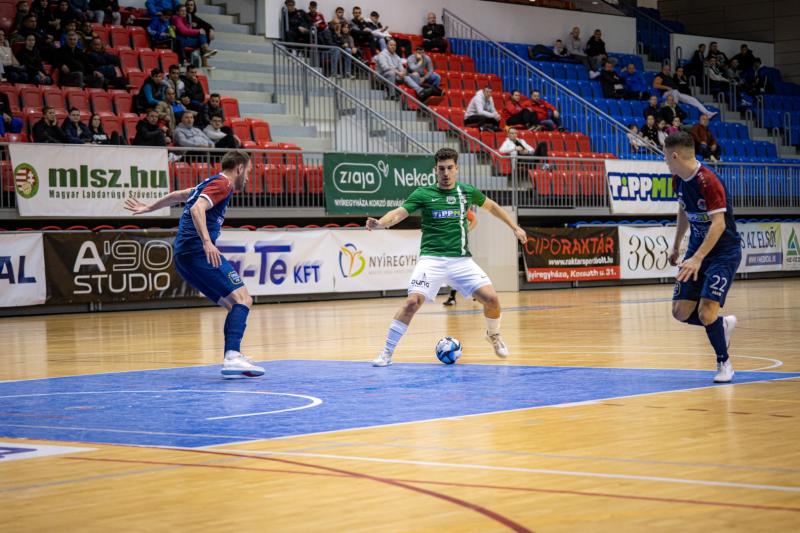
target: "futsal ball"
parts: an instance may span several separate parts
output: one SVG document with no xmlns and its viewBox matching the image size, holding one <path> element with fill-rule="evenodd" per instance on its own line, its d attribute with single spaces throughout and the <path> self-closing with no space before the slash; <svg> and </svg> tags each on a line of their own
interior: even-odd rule
<svg viewBox="0 0 800 533">
<path fill-rule="evenodd" d="M 460 341 L 452 337 L 447 336 L 438 341 L 435 348 L 435 352 L 438 359 L 443 363 L 448 365 L 453 364 L 462 356 L 462 347 Z"/>
</svg>

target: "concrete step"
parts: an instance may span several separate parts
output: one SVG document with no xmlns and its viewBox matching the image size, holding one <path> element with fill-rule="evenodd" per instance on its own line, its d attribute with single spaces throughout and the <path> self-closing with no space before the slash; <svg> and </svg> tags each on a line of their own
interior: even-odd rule
<svg viewBox="0 0 800 533">
<path fill-rule="evenodd" d="M 246 42 L 241 42 L 230 40 L 222 41 L 215 39 L 212 43 L 212 47 L 221 50 L 236 52 L 249 52 L 263 54 L 267 55 L 271 57 L 273 53 L 272 45 L 262 43 Z"/>
<path fill-rule="evenodd" d="M 271 88 L 273 83 L 273 75 L 270 73 L 233 70 L 226 68 L 217 68 L 208 73 L 209 81 L 223 80 L 245 82 L 252 82 L 266 84 Z"/>
<path fill-rule="evenodd" d="M 273 90 L 273 84 L 270 82 L 259 82 L 223 79 L 209 79 L 209 87 L 212 91 L 226 94 L 230 91 L 262 92 L 266 95 L 271 95 Z"/>
<path fill-rule="evenodd" d="M 224 10 L 222 6 L 217 6 L 209 4 L 202 4 L 198 3 L 198 13 L 201 14 L 201 18 L 206 18 L 202 16 L 202 15 L 215 14 L 223 14 Z"/>
<path fill-rule="evenodd" d="M 751 136 L 766 137 L 770 137 L 768 129 L 751 126 L 750 132 L 751 131 Z M 749 122 L 751 121 L 746 121 Z"/>
<path fill-rule="evenodd" d="M 662 63 L 658 62 L 649 61 L 646 56 L 643 56 L 644 62 L 644 67 L 646 71 L 660 71 L 661 69 L 661 64 Z"/>
<path fill-rule="evenodd" d="M 264 36 L 242 33 L 238 31 L 234 32 L 231 32 L 220 30 L 215 32 L 215 38 L 214 43 L 218 42 L 247 43 L 257 45 L 264 45 L 272 47 L 271 42 L 267 40 Z"/>
<path fill-rule="evenodd" d="M 800 154 L 798 154 L 796 148 L 793 146 L 778 146 L 778 155 L 783 158 L 787 158 L 800 159 Z"/>
<path fill-rule="evenodd" d="M 226 47 L 218 47 L 218 53 L 213 59 L 216 64 L 227 68 L 227 62 L 262 65 L 266 69 L 272 70 L 273 61 L 273 57 L 272 53 L 268 53 L 249 50 L 232 50 Z"/>
<path fill-rule="evenodd" d="M 229 96 L 235 98 L 241 102 L 266 103 L 272 104 L 272 92 L 239 90 L 225 90 L 225 96 Z M 278 106 L 283 104 L 274 104 Z"/>
<path fill-rule="evenodd" d="M 333 147 L 333 143 L 330 138 L 312 137 L 286 137 L 273 133 L 272 136 L 274 142 L 282 142 L 295 144 L 301 147 L 304 151 L 313 152 L 322 152 L 331 151 Z"/>
<path fill-rule="evenodd" d="M 288 137 L 317 137 L 317 126 L 287 125 L 275 124 L 274 127 L 270 123 L 270 131 L 273 136 Z"/>
<path fill-rule="evenodd" d="M 292 126 L 301 124 L 301 117 L 284 113 L 250 113 L 247 117 L 264 120 L 271 125 L 281 125 Z"/>
<path fill-rule="evenodd" d="M 270 114 L 281 113 L 284 109 L 284 105 L 276 103 L 258 102 L 243 100 L 239 100 L 239 106 L 240 112 L 248 115 L 253 113 L 262 114 Z"/>
</svg>

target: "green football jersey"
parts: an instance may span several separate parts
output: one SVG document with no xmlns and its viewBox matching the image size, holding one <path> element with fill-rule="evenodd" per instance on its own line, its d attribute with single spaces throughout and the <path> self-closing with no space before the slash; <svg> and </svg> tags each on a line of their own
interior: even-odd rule
<svg viewBox="0 0 800 533">
<path fill-rule="evenodd" d="M 459 257 L 470 256 L 468 244 L 468 224 L 467 213 L 471 205 L 483 206 L 487 196 L 473 186 L 456 181 L 456 185 L 453 189 L 443 190 L 436 185 L 418 188 L 410 195 L 402 206 L 411 214 L 420 209 L 422 216 L 422 236 L 420 256 Z"/>
</svg>

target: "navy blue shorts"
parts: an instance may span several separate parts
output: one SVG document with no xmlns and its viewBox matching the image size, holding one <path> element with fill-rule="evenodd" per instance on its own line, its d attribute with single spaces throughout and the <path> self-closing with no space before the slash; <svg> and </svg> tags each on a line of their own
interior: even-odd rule
<svg viewBox="0 0 800 533">
<path fill-rule="evenodd" d="M 723 307 L 728 292 L 732 284 L 741 259 L 741 251 L 734 253 L 709 257 L 704 260 L 698 273 L 697 282 L 691 279 L 682 282 L 676 281 L 673 294 L 673 300 L 684 300 L 699 301 L 701 298 L 716 301 Z M 692 257 L 688 252 L 685 257 Z"/>
<path fill-rule="evenodd" d="M 212 266 L 208 261 L 204 252 L 180 253 L 175 255 L 175 264 L 178 271 L 185 281 L 215 303 L 244 285 L 239 275 L 227 259 L 221 256 L 221 263 L 219 267 Z"/>
</svg>

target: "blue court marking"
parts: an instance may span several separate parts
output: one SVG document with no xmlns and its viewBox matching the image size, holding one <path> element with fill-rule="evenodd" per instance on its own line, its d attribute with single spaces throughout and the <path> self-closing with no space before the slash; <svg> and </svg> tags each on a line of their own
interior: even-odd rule
<svg viewBox="0 0 800 533">
<path fill-rule="evenodd" d="M 367 362 L 284 360 L 264 363 L 266 375 L 261 379 L 221 380 L 218 366 L 202 366 L 0 383 L 0 437 L 160 446 L 196 447 L 356 428 L 572 403 L 642 394 L 711 387 L 713 372 L 686 370 L 486 365 L 397 364 L 387 368 L 374 368 Z M 800 377 L 800 372 L 736 372 L 735 383 L 743 383 Z"/>
</svg>

